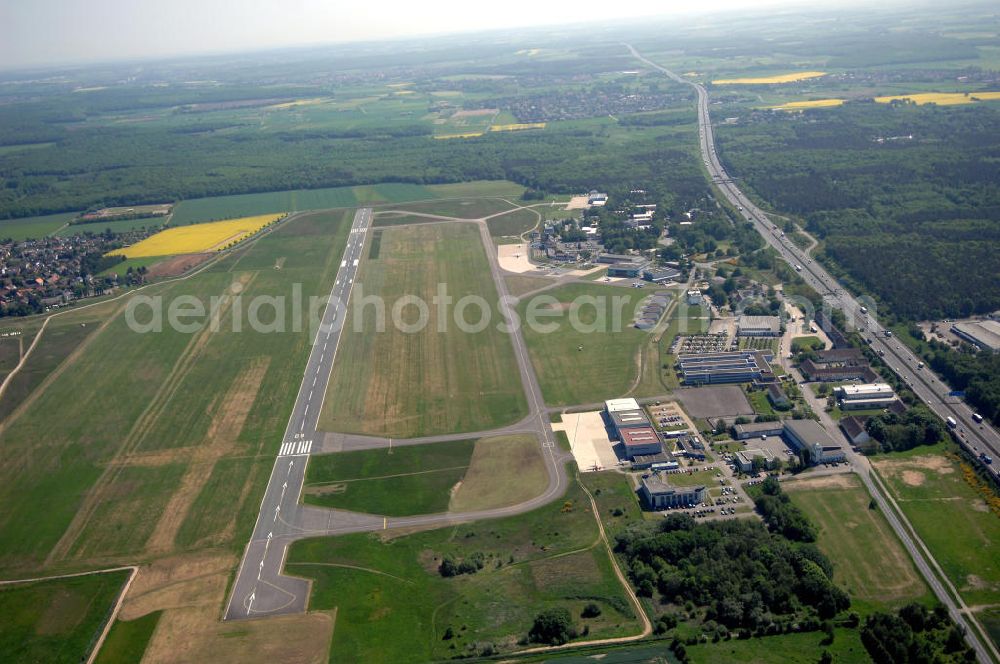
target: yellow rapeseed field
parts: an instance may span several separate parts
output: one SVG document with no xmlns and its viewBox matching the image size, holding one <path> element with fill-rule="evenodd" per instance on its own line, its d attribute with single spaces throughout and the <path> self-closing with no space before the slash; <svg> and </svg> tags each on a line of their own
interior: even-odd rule
<svg viewBox="0 0 1000 664">
<path fill-rule="evenodd" d="M 218 251 L 242 240 L 286 215 L 282 213 L 256 216 L 169 228 L 153 235 L 131 246 L 109 252 L 109 254 L 123 255 L 127 258 L 184 254 Z"/>
<path fill-rule="evenodd" d="M 480 131 L 478 132 L 473 132 L 450 134 L 435 135 L 434 138 L 439 139 L 469 138 L 481 136 L 485 133 Z"/>
<path fill-rule="evenodd" d="M 771 108 L 778 110 L 799 110 L 811 108 L 819 108 L 834 107 L 842 105 L 845 100 L 841 99 L 830 98 L 830 99 L 809 100 L 789 102 Z"/>
<path fill-rule="evenodd" d="M 756 77 L 712 80 L 712 83 L 718 85 L 747 84 L 747 85 L 760 84 L 773 84 L 794 82 L 824 76 L 826 72 L 812 71 L 807 71 L 764 77 Z"/>
<path fill-rule="evenodd" d="M 271 105 L 266 108 L 279 109 L 291 108 L 299 106 L 307 106 L 328 103 L 332 101 L 332 99 L 328 97 L 318 97 L 314 98 L 305 98 Z"/>
<path fill-rule="evenodd" d="M 931 103 L 942 105 L 956 105 L 972 103 L 976 101 L 1000 100 L 1000 92 L 988 92 L 952 93 L 922 93 L 876 97 L 875 101 L 881 103 L 889 103 L 896 100 L 908 99 L 919 105 Z"/>
<path fill-rule="evenodd" d="M 544 121 L 539 123 L 518 123 L 508 124 L 492 125 L 489 129 L 489 131 L 515 131 L 531 129 L 541 129 L 545 128 L 546 124 Z"/>
</svg>

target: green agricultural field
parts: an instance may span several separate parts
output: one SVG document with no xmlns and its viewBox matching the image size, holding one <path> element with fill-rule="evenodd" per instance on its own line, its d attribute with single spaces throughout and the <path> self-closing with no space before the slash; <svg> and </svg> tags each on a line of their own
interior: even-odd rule
<svg viewBox="0 0 1000 664">
<path fill-rule="evenodd" d="M 504 275 L 508 293 L 513 297 L 517 297 L 529 292 L 540 289 L 552 284 L 553 280 L 549 278 L 536 277 L 520 275 Z"/>
<path fill-rule="evenodd" d="M 435 195 L 423 186 L 400 183 L 389 183 L 378 185 L 302 190 L 281 191 L 186 200 L 179 203 L 175 208 L 171 224 L 175 226 L 214 220 L 281 212 L 353 207 L 359 205 L 365 205 L 429 199 Z"/>
<path fill-rule="evenodd" d="M 111 274 L 125 275 L 130 267 L 134 270 L 143 267 L 149 268 L 170 256 L 150 256 L 148 257 L 138 257 L 128 258 L 100 272 L 97 276 L 105 276 Z"/>
<path fill-rule="evenodd" d="M 390 183 L 316 189 L 290 190 L 183 200 L 175 208 L 171 222 L 172 226 L 215 220 L 289 211 L 316 210 L 372 205 L 396 204 L 412 201 L 424 201 L 437 198 L 468 197 L 509 197 L 514 201 L 525 191 L 522 186 L 502 181 L 477 181 L 457 184 L 425 186 L 403 183 Z M 0 229 L 7 223 L 16 222 L 0 222 Z M 29 220 L 16 220 L 19 224 Z"/>
<path fill-rule="evenodd" d="M 514 205 L 501 198 L 469 198 L 465 199 L 452 199 L 421 201 L 399 205 L 388 208 L 434 215 L 466 219 L 476 219 L 501 213 L 512 209 Z"/>
<path fill-rule="evenodd" d="M 107 305 L 82 311 L 71 311 L 52 319 L 31 355 L 21 369 L 9 384 L 7 389 L 0 400 L 0 423 L 4 422 L 27 397 L 93 332 L 97 329 L 100 322 L 100 313 Z M 39 318 L 34 320 L 38 321 L 24 331 L 24 350 L 27 351 L 41 322 Z M 7 338 L 5 348 L 15 348 L 16 338 Z M 18 363 L 14 361 L 10 368 Z"/>
<path fill-rule="evenodd" d="M 311 457 L 307 472 L 303 498 L 306 503 L 391 516 L 401 516 L 447 511 L 452 488 L 463 478 L 470 464 L 475 444 L 472 440 L 459 441 L 399 447 L 388 449 L 357 451 Z"/>
<path fill-rule="evenodd" d="M 449 511 L 471 511 L 517 504 L 541 494 L 547 485 L 547 475 L 537 440 L 531 435 L 511 435 L 469 440 L 322 455 L 312 457 L 307 472 L 304 499 L 306 503 L 391 516 L 402 516 Z"/>
<path fill-rule="evenodd" d="M 853 600 L 884 610 L 929 597 L 929 591 L 912 561 L 880 511 L 869 509 L 870 495 L 855 475 L 842 475 L 837 477 L 809 479 L 784 483 L 785 490 L 819 529 L 818 545 L 834 564 L 834 581 L 850 594 Z"/>
<path fill-rule="evenodd" d="M 869 664 L 871 660 L 861 642 L 859 633 L 857 629 L 836 628 L 832 644 L 824 645 L 825 634 L 821 632 L 790 634 L 743 640 L 736 639 L 687 647 L 687 653 L 694 664 L 769 664 L 776 662 L 795 664 L 813 664 L 819 660 L 822 653 L 827 650 L 833 658 L 833 662 L 848 664 Z"/>
<path fill-rule="evenodd" d="M 67 313 L 49 326 L 57 333 L 66 322 L 66 334 L 88 334 L 83 342 L 53 335 L 52 361 L 40 355 L 34 373 L 26 373 L 19 409 L 2 423 L 5 450 L 20 462 L 0 467 L 0 569 L 23 569 L 49 562 L 152 551 L 169 552 L 177 546 L 209 541 L 216 546 L 242 542 L 256 514 L 268 464 L 254 464 L 252 470 L 217 463 L 229 457 L 268 457 L 276 451 L 310 346 L 307 323 L 297 332 L 286 310 L 284 332 L 257 333 L 247 327 L 246 301 L 241 305 L 244 328 L 237 332 L 231 318 L 233 299 L 227 300 L 219 328 L 184 332 L 165 326 L 162 332 L 134 333 L 123 316 L 126 298 L 91 309 Z M 293 295 L 293 283 L 301 286 L 303 298 L 328 293 L 344 245 L 352 214 L 347 210 L 301 217 L 224 258 L 201 275 L 144 289 L 144 295 L 194 295 L 208 305 L 208 298 L 226 294 L 234 282 L 241 282 L 245 299 L 260 295 Z M 86 329 L 69 325 L 100 310 L 108 324 L 87 323 Z M 198 504 L 199 518 L 181 528 L 193 506 Z M 224 527 L 206 540 L 206 529 Z M 211 500 L 213 495 L 232 496 L 230 501 Z M 47 348 L 44 336 L 37 350 Z M 43 383 L 45 390 L 29 389 Z"/>
<path fill-rule="evenodd" d="M 596 402 L 622 395 L 628 391 L 636 376 L 636 353 L 642 343 L 649 338 L 647 333 L 633 327 L 634 312 L 645 294 L 636 290 L 610 286 L 574 283 L 544 292 L 518 304 L 518 313 L 523 322 L 523 333 L 548 406 L 561 406 Z M 537 315 L 538 325 L 529 324 L 527 315 L 531 307 Z M 574 318 L 583 324 L 574 330 Z M 550 332 L 543 331 L 550 325 L 555 327 Z"/>
<path fill-rule="evenodd" d="M 976 612 L 976 616 L 994 644 L 1000 644 L 1000 608 L 994 607 L 981 610 Z"/>
<path fill-rule="evenodd" d="M 527 634 L 534 616 L 544 608 L 563 606 L 569 609 L 578 628 L 589 627 L 588 639 L 636 634 L 640 628 L 622 587 L 616 579 L 585 495 L 574 485 L 563 500 L 516 517 L 397 536 L 356 535 L 308 540 L 294 544 L 289 553 L 288 572 L 314 579 L 310 610 L 337 609 L 337 622 L 330 653 L 330 661 L 412 662 L 445 659 L 461 654 L 479 654 L 487 644 L 502 652 L 518 648 L 516 641 Z M 476 573 L 444 578 L 437 569 L 446 556 L 457 562 L 479 560 L 484 564 Z M 588 620 L 579 616 L 586 603 L 595 602 L 602 608 L 601 616 Z"/>
<path fill-rule="evenodd" d="M 174 542 L 177 548 L 185 550 L 227 543 L 233 537 L 227 531 L 233 520 L 232 513 L 222 507 L 226 505 L 238 505 L 238 500 L 234 500 L 234 492 L 250 483 L 265 485 L 272 463 L 270 457 L 235 457 L 220 459 L 212 469 L 211 473 L 192 505 L 186 518 L 179 528 Z M 251 513 L 258 507 L 250 500 L 242 506 L 245 512 Z"/>
<path fill-rule="evenodd" d="M 543 493 L 547 485 L 548 477 L 538 441 L 535 436 L 526 434 L 485 438 L 477 441 L 467 470 L 449 504 L 449 511 L 467 511 L 488 509 L 523 502 Z"/>
<path fill-rule="evenodd" d="M 39 662 L 75 664 L 85 660 L 108 618 L 110 610 L 129 575 L 127 570 L 20 584 L 0 585 L 0 648 L 4 661 L 14 664 Z"/>
<path fill-rule="evenodd" d="M 996 543 L 1000 541 L 1000 518 L 992 512 L 983 499 L 964 479 L 962 467 L 955 456 L 941 448 L 928 452 L 926 448 L 917 448 L 906 453 L 881 455 L 873 458 L 873 466 L 885 480 L 894 497 L 913 527 L 967 603 L 971 605 L 994 604 L 1000 602 L 1000 558 L 996 554 Z"/>
<path fill-rule="evenodd" d="M 18 241 L 42 238 L 55 232 L 76 217 L 78 213 L 72 212 L 33 217 L 28 217 L 10 220 L 0 220 L 0 240 L 7 239 Z"/>
<path fill-rule="evenodd" d="M 430 225 L 384 229 L 377 261 L 363 263 L 352 297 L 337 357 L 353 357 L 353 362 L 340 364 L 329 385 L 318 425 L 324 430 L 384 435 L 400 438 L 446 433 L 486 430 L 514 422 L 527 413 L 510 339 L 497 329 L 496 289 L 491 277 L 478 227 L 470 224 Z M 445 310 L 432 303 L 440 285 L 445 285 L 455 303 L 467 295 L 479 295 L 491 304 L 494 323 L 479 331 L 463 332 L 454 321 L 455 306 Z M 416 307 L 397 308 L 407 295 L 422 298 L 428 307 L 427 325 L 416 332 L 393 324 L 393 308 L 397 310 L 396 320 L 410 326 L 418 319 Z M 384 301 L 385 320 L 383 332 L 378 330 L 378 307 L 373 304 L 357 309 L 361 298 L 375 295 Z M 478 308 L 465 311 L 466 321 L 477 322 Z M 443 326 L 438 317 L 445 312 Z"/>
<path fill-rule="evenodd" d="M 130 621 L 116 620 L 95 660 L 95 664 L 132 664 L 141 660 L 143 655 L 162 614 L 159 610 Z"/>
<path fill-rule="evenodd" d="M 536 227 L 541 217 L 538 213 L 530 209 L 520 209 L 486 220 L 492 237 L 518 236 Z"/>
<path fill-rule="evenodd" d="M 426 188 L 434 193 L 435 197 L 440 198 L 496 197 L 501 197 L 516 200 L 520 198 L 525 190 L 524 186 L 504 180 L 489 180 L 435 185 L 428 185 Z"/>
<path fill-rule="evenodd" d="M 592 494 L 598 507 L 599 513 L 609 537 L 635 523 L 640 523 L 643 519 L 641 508 L 638 497 L 627 476 L 614 470 L 598 472 L 582 473 L 580 477 L 582 483 Z"/>
<path fill-rule="evenodd" d="M 373 227 L 380 228 L 399 226 L 422 224 L 432 224 L 449 223 L 449 220 L 442 219 L 432 216 L 424 216 L 402 212 L 390 211 L 377 213 L 373 222 Z"/>
<path fill-rule="evenodd" d="M 113 233 L 123 233 L 143 229 L 156 230 L 166 223 L 166 219 L 162 217 L 147 217 L 148 218 L 118 220 L 83 224 L 70 224 L 58 230 L 55 235 L 62 237 L 67 237 L 80 234 L 89 233 L 98 234 L 109 230 Z"/>
</svg>

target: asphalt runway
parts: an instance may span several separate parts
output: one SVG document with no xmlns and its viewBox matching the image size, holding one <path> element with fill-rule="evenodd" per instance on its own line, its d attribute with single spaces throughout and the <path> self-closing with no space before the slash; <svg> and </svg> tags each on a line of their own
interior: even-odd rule
<svg viewBox="0 0 1000 664">
<path fill-rule="evenodd" d="M 289 545 L 297 539 L 416 526 L 444 525 L 511 516 L 535 509 L 562 497 L 569 483 L 565 465 L 572 457 L 558 448 L 550 426 L 548 412 L 520 329 L 510 335 L 521 380 L 529 406 L 529 415 L 514 425 L 488 431 L 445 435 L 400 441 L 383 438 L 318 432 L 316 426 L 340 341 L 340 322 L 344 316 L 372 222 L 371 208 L 357 210 L 331 295 L 334 306 L 327 306 L 306 366 L 302 383 L 262 503 L 251 539 L 247 545 L 228 602 L 224 618 L 228 621 L 303 612 L 308 608 L 309 581 L 281 574 Z M 421 444 L 517 432 L 536 434 L 550 480 L 544 493 L 514 506 L 463 513 L 444 513 L 394 518 L 300 504 L 307 460 L 311 454 L 386 447 L 396 444 Z M 490 267 L 500 298 L 508 294 L 485 221 L 478 222 Z"/>
</svg>

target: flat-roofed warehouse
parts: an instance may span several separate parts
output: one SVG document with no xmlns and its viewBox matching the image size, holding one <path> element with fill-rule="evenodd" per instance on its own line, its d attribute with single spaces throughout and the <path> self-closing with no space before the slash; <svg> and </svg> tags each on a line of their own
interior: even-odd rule
<svg viewBox="0 0 1000 664">
<path fill-rule="evenodd" d="M 846 410 L 852 410 L 886 408 L 895 398 L 895 393 L 887 383 L 870 383 L 868 384 L 845 385 L 836 388 L 835 392 L 838 397 L 840 408 Z"/>
<path fill-rule="evenodd" d="M 633 428 L 622 429 L 620 433 L 622 441 L 625 447 L 625 456 L 631 460 L 639 456 L 657 455 L 662 452 L 662 444 L 658 435 L 654 429 L 650 427 L 639 427 Z"/>
<path fill-rule="evenodd" d="M 957 323 L 952 325 L 951 331 L 960 337 L 986 350 L 1000 351 L 1000 322 L 989 320 Z"/>
<path fill-rule="evenodd" d="M 739 424 L 734 425 L 735 437 L 738 441 L 756 437 L 773 435 L 778 437 L 784 432 L 784 427 L 782 421 L 775 421 L 773 422 L 766 422 Z"/>
<path fill-rule="evenodd" d="M 740 471 L 746 473 L 752 470 L 753 466 L 753 460 L 756 458 L 762 458 L 764 469 L 771 469 L 775 467 L 777 460 L 773 453 L 768 449 L 749 449 L 737 452 L 735 456 L 735 462 Z"/>
<path fill-rule="evenodd" d="M 781 322 L 779 316 L 762 316 L 740 315 L 737 320 L 737 336 L 759 336 L 772 337 L 780 335 Z"/>
<path fill-rule="evenodd" d="M 845 460 L 846 456 L 844 449 L 828 434 L 826 430 L 813 420 L 785 420 L 784 425 L 784 437 L 789 446 L 798 452 L 808 450 L 810 464 L 839 462 Z"/>
<path fill-rule="evenodd" d="M 652 431 L 652 424 L 636 400 L 632 398 L 625 398 L 605 401 L 605 409 L 608 422 L 612 428 L 615 435 L 619 440 L 624 440 L 623 432 L 629 429 L 640 429 L 647 428 Z M 640 452 L 644 454 L 651 452 Z"/>
<path fill-rule="evenodd" d="M 760 351 L 732 351 L 680 356 L 678 361 L 683 379 L 686 384 L 709 384 L 751 382 L 770 382 L 775 378 L 766 355 Z"/>
</svg>

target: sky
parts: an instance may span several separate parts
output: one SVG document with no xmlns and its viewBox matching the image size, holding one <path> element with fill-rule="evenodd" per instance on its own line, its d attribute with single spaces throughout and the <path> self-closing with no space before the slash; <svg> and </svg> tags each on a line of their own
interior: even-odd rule
<svg viewBox="0 0 1000 664">
<path fill-rule="evenodd" d="M 619 3 L 591 0 L 504 0 L 498 3 L 461 0 L 0 0 L 0 69 L 225 52 L 265 50 L 269 48 L 450 33 L 538 25 L 573 24 L 692 12 L 726 11 L 788 4 L 790 0 L 641 0 Z"/>
</svg>

